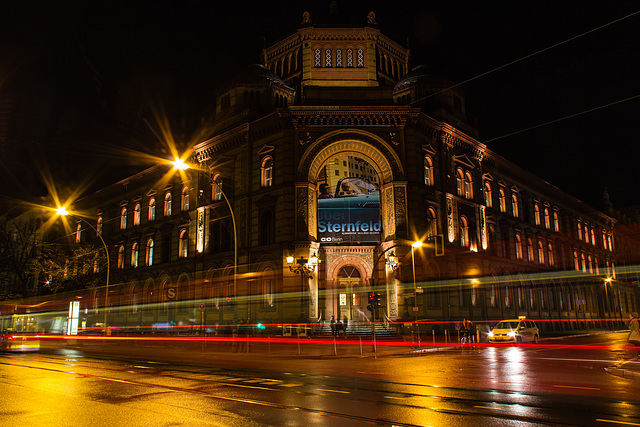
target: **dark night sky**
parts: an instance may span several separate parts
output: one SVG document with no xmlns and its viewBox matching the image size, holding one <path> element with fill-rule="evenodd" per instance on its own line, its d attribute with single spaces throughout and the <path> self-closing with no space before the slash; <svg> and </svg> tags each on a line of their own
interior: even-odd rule
<svg viewBox="0 0 640 427">
<path fill-rule="evenodd" d="M 290 34 L 299 26 L 302 12 L 308 10 L 316 23 L 327 16 L 330 2 L 297 0 L 252 2 L 184 1 L 17 1 L 3 7 L 0 23 L 0 100 L 10 97 L 15 105 L 9 137 L 20 146 L 19 155 L 29 166 L 20 169 L 34 176 L 45 161 L 59 180 L 77 180 L 85 176 L 104 177 L 104 169 L 118 167 L 123 175 L 142 165 L 103 147 L 122 146 L 141 151 L 157 151 L 144 119 L 150 120 L 154 109 L 166 113 L 176 138 L 185 141 L 213 106 L 212 90 L 248 64 L 258 61 L 263 35 L 269 43 Z M 509 136 L 505 135 L 631 97 L 640 95 L 640 13 L 465 84 L 469 117 L 479 123 L 480 140 L 501 155 L 601 210 L 603 188 L 607 186 L 615 208 L 640 204 L 636 188 L 640 183 L 636 169 L 638 151 L 635 130 L 640 114 L 640 98 Z M 337 1 L 342 17 L 352 23 L 364 23 L 368 10 L 374 10 L 381 30 L 403 45 L 409 36 L 413 65 L 425 64 L 459 83 L 638 11 L 640 7 L 635 1 L 489 2 L 411 1 Z M 65 170 L 71 157 L 83 159 L 78 166 Z"/>
</svg>

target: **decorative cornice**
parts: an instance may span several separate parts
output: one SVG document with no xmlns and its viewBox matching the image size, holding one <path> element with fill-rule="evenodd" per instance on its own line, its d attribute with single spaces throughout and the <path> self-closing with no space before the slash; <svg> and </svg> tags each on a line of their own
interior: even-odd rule
<svg viewBox="0 0 640 427">
<path fill-rule="evenodd" d="M 414 119 L 419 115 L 419 110 L 411 108 L 403 107 L 367 109 L 363 108 L 331 108 L 319 107 L 309 108 L 291 107 L 289 110 L 289 116 L 295 129 L 310 127 L 351 127 L 355 126 L 360 127 L 404 127 L 409 119 Z"/>
</svg>

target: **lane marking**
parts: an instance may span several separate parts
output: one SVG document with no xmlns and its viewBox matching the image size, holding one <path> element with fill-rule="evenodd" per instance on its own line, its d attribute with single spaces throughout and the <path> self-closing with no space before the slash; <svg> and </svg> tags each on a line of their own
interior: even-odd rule
<svg viewBox="0 0 640 427">
<path fill-rule="evenodd" d="M 385 398 L 392 399 L 402 400 L 406 399 L 404 397 L 388 396 L 384 396 Z"/>
<path fill-rule="evenodd" d="M 296 387 L 305 385 L 303 383 L 299 383 L 293 382 L 294 383 L 289 383 L 277 384 L 278 386 L 283 387 Z"/>
<path fill-rule="evenodd" d="M 350 392 L 346 391 L 337 390 L 325 389 L 315 389 L 318 391 L 332 392 L 335 393 L 350 394 Z"/>
<path fill-rule="evenodd" d="M 636 426 L 640 426 L 640 424 L 638 423 L 627 422 L 621 421 L 610 420 L 602 419 L 596 419 L 596 421 L 603 422 L 620 424 Z"/>
<path fill-rule="evenodd" d="M 494 410 L 495 409 L 500 410 L 507 411 L 510 409 L 508 408 L 491 407 L 483 406 L 474 406 L 475 408 L 490 409 Z"/>
<path fill-rule="evenodd" d="M 554 385 L 554 387 L 563 388 L 579 389 L 592 390 L 600 390 L 600 388 L 587 387 L 579 386 L 560 385 Z"/>
<path fill-rule="evenodd" d="M 277 389 L 267 388 L 263 387 L 253 386 L 241 384 L 226 384 L 226 386 L 233 387 L 237 387 L 254 389 L 265 390 L 276 391 L 280 391 Z"/>
</svg>

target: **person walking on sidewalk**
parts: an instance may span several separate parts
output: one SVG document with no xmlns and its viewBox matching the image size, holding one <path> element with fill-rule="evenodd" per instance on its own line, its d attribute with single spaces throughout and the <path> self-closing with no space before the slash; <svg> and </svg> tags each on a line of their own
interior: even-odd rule
<svg viewBox="0 0 640 427">
<path fill-rule="evenodd" d="M 334 315 L 332 315 L 330 321 L 330 326 L 332 338 L 336 336 L 336 326 L 335 319 Z"/>
</svg>

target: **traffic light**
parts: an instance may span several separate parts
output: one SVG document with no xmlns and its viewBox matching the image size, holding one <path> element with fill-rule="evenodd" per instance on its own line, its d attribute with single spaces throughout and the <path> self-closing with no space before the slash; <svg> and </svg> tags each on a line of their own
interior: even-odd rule
<svg viewBox="0 0 640 427">
<path fill-rule="evenodd" d="M 374 308 L 377 308 L 381 306 L 381 296 L 379 292 L 374 292 L 373 294 L 372 292 L 373 299 L 372 304 Z"/>
<path fill-rule="evenodd" d="M 375 304 L 375 297 L 376 293 L 374 292 L 373 292 L 368 295 L 369 299 L 369 305 L 367 306 L 367 310 L 373 313 L 374 312 Z"/>
</svg>

